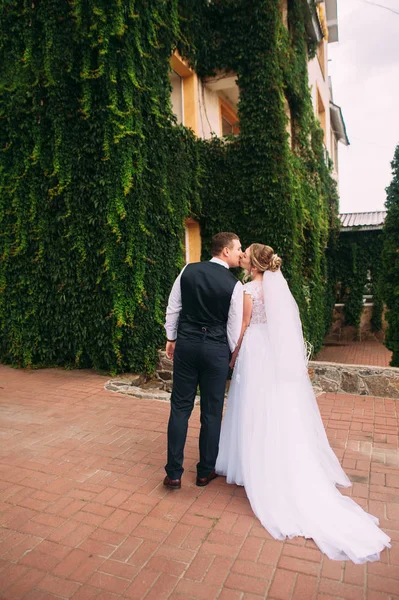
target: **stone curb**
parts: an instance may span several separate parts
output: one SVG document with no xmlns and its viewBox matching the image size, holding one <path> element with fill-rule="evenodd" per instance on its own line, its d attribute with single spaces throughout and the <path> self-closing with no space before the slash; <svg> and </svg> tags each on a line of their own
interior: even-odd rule
<svg viewBox="0 0 399 600">
<path fill-rule="evenodd" d="M 165 402 L 170 402 L 170 398 L 171 394 L 165 391 L 159 390 L 152 392 L 142 389 L 141 387 L 129 385 L 124 381 L 121 381 L 117 379 L 111 379 L 104 385 L 104 389 L 115 392 L 127 395 L 133 396 L 140 399 L 147 399 L 160 401 Z M 196 396 L 195 400 L 195 404 L 199 404 L 200 400 L 200 396 Z"/>
<path fill-rule="evenodd" d="M 133 396 L 136 398 L 154 400 L 165 402 L 170 402 L 171 393 L 160 390 L 155 391 L 157 392 L 150 392 L 139 387 L 128 385 L 124 382 L 117 379 L 107 381 L 103 388 L 106 390 L 122 394 Z M 324 390 L 317 386 L 313 386 L 316 397 L 324 393 Z M 195 405 L 200 405 L 200 396 L 197 395 L 195 399 Z M 226 393 L 225 398 L 228 397 Z"/>
</svg>

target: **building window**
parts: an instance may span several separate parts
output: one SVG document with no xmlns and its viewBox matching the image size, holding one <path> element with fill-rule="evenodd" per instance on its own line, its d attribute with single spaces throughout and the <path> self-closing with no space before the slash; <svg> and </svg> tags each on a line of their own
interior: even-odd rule
<svg viewBox="0 0 399 600">
<path fill-rule="evenodd" d="M 196 73 L 191 69 L 183 58 L 175 51 L 170 60 L 171 70 L 170 78 L 172 89 L 171 99 L 173 110 L 177 117 L 179 123 L 183 123 L 187 127 L 192 129 L 196 136 L 199 134 L 198 121 L 199 99 L 198 101 L 198 79 Z"/>
<path fill-rule="evenodd" d="M 170 80 L 172 88 L 171 97 L 172 108 L 173 112 L 177 118 L 178 123 L 182 124 L 184 123 L 183 100 L 183 79 L 176 71 L 172 70 L 170 76 Z"/>
<path fill-rule="evenodd" d="M 186 264 L 194 262 L 199 262 L 201 259 L 201 243 L 200 226 L 198 222 L 192 218 L 188 218 L 185 222 L 185 231 L 184 244 L 185 260 Z"/>
<path fill-rule="evenodd" d="M 222 136 L 231 135 L 237 135 L 239 132 L 238 118 L 237 114 L 234 109 L 221 98 L 219 96 L 220 116 L 220 128 Z"/>
<path fill-rule="evenodd" d="M 322 129 L 324 133 L 324 144 L 326 147 L 326 113 L 325 108 L 319 89 L 317 89 L 317 116 L 319 120 Z"/>
<path fill-rule="evenodd" d="M 234 125 L 232 124 L 222 115 L 222 136 L 230 135 L 233 134 Z"/>
</svg>

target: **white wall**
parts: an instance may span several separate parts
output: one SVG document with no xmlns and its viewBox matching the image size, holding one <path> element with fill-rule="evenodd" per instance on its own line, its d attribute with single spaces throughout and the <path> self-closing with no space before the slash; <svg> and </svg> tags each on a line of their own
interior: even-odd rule
<svg viewBox="0 0 399 600">
<path fill-rule="evenodd" d="M 213 133 L 218 136 L 221 136 L 220 116 L 219 92 L 214 92 L 210 90 L 198 79 L 199 117 L 199 136 L 206 139 L 211 138 Z"/>
</svg>

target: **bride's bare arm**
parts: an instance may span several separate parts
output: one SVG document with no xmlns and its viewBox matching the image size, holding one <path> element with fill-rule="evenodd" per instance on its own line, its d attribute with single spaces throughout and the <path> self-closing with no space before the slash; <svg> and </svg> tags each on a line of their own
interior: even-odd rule
<svg viewBox="0 0 399 600">
<path fill-rule="evenodd" d="M 252 311 L 253 304 L 251 296 L 247 293 L 244 292 L 243 311 L 243 318 L 240 336 L 236 347 L 232 355 L 231 360 L 229 366 L 233 368 L 240 349 L 245 332 L 249 325 L 251 319 Z"/>
</svg>

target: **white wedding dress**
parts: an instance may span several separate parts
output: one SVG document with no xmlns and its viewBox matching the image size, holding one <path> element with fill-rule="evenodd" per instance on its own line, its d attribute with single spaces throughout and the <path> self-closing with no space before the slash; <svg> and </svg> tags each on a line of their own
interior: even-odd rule
<svg viewBox="0 0 399 600">
<path fill-rule="evenodd" d="M 221 434 L 216 472 L 227 477 L 227 482 L 245 486 L 246 493 L 255 514 L 266 529 L 276 539 L 298 536 L 310 537 L 330 559 L 350 560 L 358 564 L 379 559 L 380 553 L 385 547 L 390 547 L 390 539 L 378 526 L 378 519 L 368 514 L 350 498 L 341 494 L 335 485 L 347 487 L 351 484 L 329 444 L 307 371 L 302 332 L 298 308 L 280 271 L 274 273 L 266 271 L 262 282 L 254 281 L 244 285 L 244 291 L 253 298 L 253 310 L 250 325 L 246 331 L 236 363 L 230 387 Z"/>
</svg>

